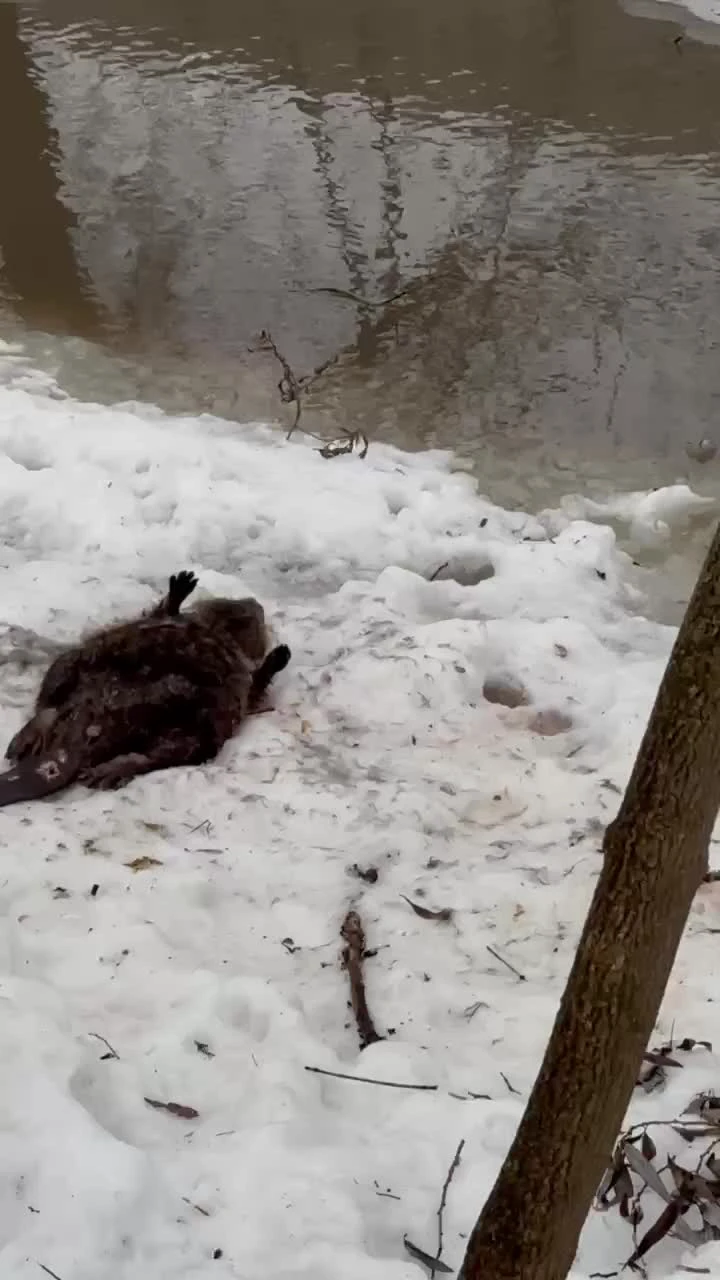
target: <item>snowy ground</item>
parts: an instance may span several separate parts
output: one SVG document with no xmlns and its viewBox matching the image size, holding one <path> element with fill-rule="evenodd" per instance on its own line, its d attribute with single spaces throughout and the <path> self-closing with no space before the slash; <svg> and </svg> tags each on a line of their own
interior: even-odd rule
<svg viewBox="0 0 720 1280">
<path fill-rule="evenodd" d="M 691 36 L 715 44 L 718 39 L 717 27 L 720 22 L 720 0 L 620 0 L 624 7 L 629 12 L 638 16 L 663 19 L 683 24 Z"/>
<path fill-rule="evenodd" d="M 409 456 L 375 445 L 367 458 L 322 459 L 305 443 L 208 419 L 170 419 L 138 406 L 109 410 L 48 395 L 5 356 L 0 405 L 0 513 L 3 598 L 0 685 L 6 739 L 23 719 L 40 672 L 44 644 L 150 604 L 173 569 L 192 566 L 209 592 L 258 593 L 295 658 L 276 685 L 273 714 L 257 717 L 212 767 L 151 776 L 114 795 L 86 793 L 0 812 L 2 930 L 0 934 L 0 1275 L 3 1280 L 41 1280 L 47 1269 L 63 1280 L 340 1280 L 413 1280 L 428 1274 L 404 1249 L 403 1236 L 434 1255 L 440 1187 L 460 1138 L 466 1146 L 448 1198 L 443 1258 L 453 1268 L 519 1119 L 540 1059 L 598 869 L 602 826 L 613 816 L 674 635 L 643 619 L 628 584 L 628 564 L 596 507 L 591 522 L 559 516 L 542 521 L 495 508 L 443 454 Z M 720 1040 L 714 978 L 720 888 L 702 890 L 667 996 L 660 1032 Z M 386 1039 L 360 1054 L 339 961 L 341 921 L 350 905 L 358 907 L 374 954 L 366 963 L 370 1007 Z M 576 1277 L 618 1266 L 632 1249 L 628 1227 L 614 1214 L 591 1217 L 578 1258 Z M 712 1087 L 720 1060 L 706 1053 L 673 1076 L 664 1094 L 638 1098 L 633 1118 L 676 1114 L 697 1089 Z M 685 493 L 628 497 L 607 513 L 646 538 L 685 516 Z M 486 700 L 482 686 L 495 676 L 523 685 L 530 702 L 512 709 Z M 305 1066 L 438 1087 L 432 1091 L 394 1089 L 310 1074 Z M 673 1275 L 688 1250 L 672 1241 L 653 1251 L 651 1275 Z M 450 922 L 421 918 L 406 901 L 454 911 Z M 145 1097 L 196 1109 L 194 1120 L 151 1108 Z M 486 949 L 490 945 L 526 977 L 521 981 Z M 360 879 L 353 868 L 377 870 L 375 884 Z M 713 1245 L 691 1261 L 707 1266 Z"/>
</svg>

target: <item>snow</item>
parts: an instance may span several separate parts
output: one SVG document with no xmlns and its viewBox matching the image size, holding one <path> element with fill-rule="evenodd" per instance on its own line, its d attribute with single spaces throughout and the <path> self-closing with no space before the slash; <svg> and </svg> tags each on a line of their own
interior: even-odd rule
<svg viewBox="0 0 720 1280">
<path fill-rule="evenodd" d="M 688 32 L 699 39 L 715 43 L 717 36 L 713 36 L 712 28 L 720 23 L 720 0 L 623 0 L 623 5 L 630 13 L 646 17 L 666 19 L 670 21 L 680 22 L 684 19 Z"/>
<path fill-rule="evenodd" d="M 643 540 L 692 515 L 694 496 L 674 489 L 536 517 L 495 507 L 450 456 L 372 446 L 367 457 L 321 458 L 309 442 L 209 418 L 168 418 L 145 405 L 102 407 L 70 400 L 7 349 L 0 392 L 0 501 L 2 597 L 0 691 L 7 739 L 22 722 L 51 644 L 150 604 L 172 571 L 191 566 L 205 592 L 257 593 L 294 657 L 274 688 L 273 713 L 255 717 L 216 762 L 204 768 L 154 774 L 113 795 L 82 792 L 0 812 L 0 1018 L 0 1273 L 4 1280 L 41 1280 L 44 1266 L 64 1280 L 198 1280 L 265 1275 L 287 1280 L 414 1280 L 428 1273 L 404 1250 L 403 1237 L 434 1254 L 440 1189 L 460 1138 L 466 1143 L 445 1211 L 443 1256 L 453 1268 L 514 1132 L 536 1073 L 597 873 L 602 827 L 615 813 L 674 633 L 646 619 L 608 518 L 637 525 Z M 702 889 L 670 986 L 658 1030 L 718 1040 L 713 963 L 720 889 Z M 360 912 L 371 952 L 366 968 L 370 1008 L 385 1039 L 360 1053 L 340 960 L 340 925 L 350 905 Z M 620 1265 L 633 1248 L 626 1223 L 611 1214 L 591 1216 L 577 1260 L 576 1279 Z M 670 1079 L 665 1094 L 636 1098 L 632 1119 L 675 1114 L 718 1073 L 717 1057 L 700 1053 Z M 651 1275 L 673 1275 L 689 1251 L 672 1240 L 652 1251 Z M 483 697 L 489 678 L 523 689 L 526 702 L 511 708 Z M 307 1066 L 437 1089 L 394 1089 L 310 1073 Z M 451 910 L 450 922 L 421 918 L 407 902 Z M 146 1098 L 196 1109 L 190 1120 L 147 1105 Z M 488 944 L 527 978 L 522 982 L 487 950 Z M 360 880 L 353 868 L 377 868 L 376 883 Z M 713 1245 L 694 1257 L 711 1266 Z"/>
</svg>

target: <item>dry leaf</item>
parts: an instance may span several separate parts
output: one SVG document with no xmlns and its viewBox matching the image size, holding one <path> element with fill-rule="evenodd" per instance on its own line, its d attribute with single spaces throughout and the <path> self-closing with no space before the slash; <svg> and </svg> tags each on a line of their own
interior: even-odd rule
<svg viewBox="0 0 720 1280">
<path fill-rule="evenodd" d="M 676 1187 L 678 1191 L 684 1199 L 706 1200 L 710 1204 L 718 1203 L 720 1196 L 720 1182 L 713 1180 L 712 1182 L 699 1173 L 688 1170 L 678 1164 L 672 1156 L 668 1156 L 668 1165 Z"/>
<path fill-rule="evenodd" d="M 634 1146 L 632 1142 L 626 1141 L 622 1145 L 625 1158 L 631 1169 L 666 1202 L 670 1202 L 673 1198 L 654 1167 L 644 1155 Z"/>
<path fill-rule="evenodd" d="M 195 1108 L 172 1102 L 164 1102 L 145 1097 L 144 1100 L 152 1108 L 166 1111 L 180 1118 L 187 1119 L 193 1119 L 198 1118 L 199 1113 Z"/>
<path fill-rule="evenodd" d="M 162 861 L 146 855 L 142 855 L 124 864 L 135 872 L 147 869 L 153 866 L 158 866 L 162 865 Z"/>
<path fill-rule="evenodd" d="M 641 1143 L 641 1150 L 646 1159 L 652 1161 L 655 1157 L 657 1153 L 657 1148 L 646 1129 L 643 1133 Z"/>
<path fill-rule="evenodd" d="M 432 1273 L 452 1274 L 452 1268 L 438 1259 L 430 1255 L 414 1244 L 405 1235 L 403 1241 L 406 1249 L 410 1255 L 429 1269 Z"/>
<path fill-rule="evenodd" d="M 670 1056 L 668 1051 L 669 1045 L 667 1049 L 664 1047 L 656 1051 L 646 1051 L 643 1056 L 644 1060 L 654 1065 L 664 1067 L 668 1066 L 682 1068 L 684 1064 Z"/>
<path fill-rule="evenodd" d="M 609 1209 L 619 1204 L 622 1213 L 622 1203 L 633 1197 L 635 1191 L 631 1176 L 627 1167 L 623 1164 L 620 1169 L 613 1172 L 611 1180 L 607 1188 L 603 1193 L 600 1208 Z"/>
<path fill-rule="evenodd" d="M 679 1125 L 675 1124 L 671 1126 L 673 1130 L 686 1141 L 692 1142 L 699 1137 L 701 1138 L 706 1137 L 714 1140 L 720 1138 L 720 1127 L 716 1126 L 708 1125 L 698 1122 L 698 1125 Z"/>
<path fill-rule="evenodd" d="M 636 1249 L 625 1265 L 632 1266 L 656 1244 L 667 1235 L 670 1230 L 675 1226 L 686 1204 L 678 1197 L 671 1200 L 666 1206 L 657 1220 L 648 1230 L 640 1241 Z"/>
<path fill-rule="evenodd" d="M 437 910 L 432 910 L 412 901 L 402 893 L 400 896 L 410 905 L 413 911 L 420 917 L 427 920 L 450 921 L 453 916 L 453 911 L 449 908 L 444 908 Z"/>
</svg>

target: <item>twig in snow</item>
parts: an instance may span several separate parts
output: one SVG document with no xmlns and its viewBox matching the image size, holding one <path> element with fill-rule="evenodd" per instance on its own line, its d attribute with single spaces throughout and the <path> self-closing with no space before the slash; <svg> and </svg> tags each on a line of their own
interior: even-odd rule
<svg viewBox="0 0 720 1280">
<path fill-rule="evenodd" d="M 119 1055 L 110 1043 L 101 1034 L 89 1032 L 89 1036 L 96 1039 L 106 1046 L 108 1053 L 102 1056 L 101 1061 L 110 1058 L 119 1060 Z"/>
<path fill-rule="evenodd" d="M 346 944 L 342 954 L 343 965 L 348 972 L 351 996 L 351 1003 L 357 1026 L 361 1050 L 371 1044 L 384 1039 L 375 1028 L 367 1004 L 362 966 L 365 950 L 365 938 L 359 914 L 351 908 L 345 917 L 341 930 L 341 936 Z"/>
<path fill-rule="evenodd" d="M 434 582 L 438 577 L 441 572 L 449 567 L 449 562 L 444 562 L 432 573 L 429 579 L 430 582 Z"/>
<path fill-rule="evenodd" d="M 510 1082 L 507 1076 L 500 1070 L 500 1074 L 510 1093 L 520 1097 L 520 1091 L 514 1088 Z"/>
<path fill-rule="evenodd" d="M 517 977 L 519 981 L 523 982 L 527 980 L 525 975 L 521 973 L 508 961 L 501 956 L 498 952 L 493 949 L 490 945 L 486 944 L 486 948 L 493 957 L 508 968 Z"/>
<path fill-rule="evenodd" d="M 61 1280 L 61 1277 L 54 1271 L 39 1261 L 37 1264 L 43 1272 L 44 1272 L 54 1280 Z"/>
<path fill-rule="evenodd" d="M 203 1216 L 207 1217 L 211 1216 L 208 1210 L 204 1208 L 200 1205 L 192 1201 L 187 1197 L 183 1196 L 182 1199 L 186 1204 Z"/>
<path fill-rule="evenodd" d="M 460 1163 L 462 1153 L 465 1143 L 464 1137 L 459 1143 L 452 1161 L 449 1167 L 442 1189 L 439 1206 L 437 1211 L 438 1227 L 438 1246 L 435 1260 L 438 1264 L 441 1259 L 443 1247 L 443 1218 L 449 1187 L 455 1173 Z M 434 1277 L 436 1268 L 431 1271 L 431 1276 Z"/>
<path fill-rule="evenodd" d="M 435 1084 L 404 1083 L 343 1073 L 308 1065 L 304 1069 L 309 1072 L 335 1078 L 393 1088 L 423 1091 L 437 1091 L 439 1086 Z"/>
</svg>

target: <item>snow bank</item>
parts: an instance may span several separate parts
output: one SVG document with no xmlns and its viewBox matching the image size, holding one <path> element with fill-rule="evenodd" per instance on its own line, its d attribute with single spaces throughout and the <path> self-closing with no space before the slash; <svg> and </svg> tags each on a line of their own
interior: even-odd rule
<svg viewBox="0 0 720 1280">
<path fill-rule="evenodd" d="M 44 1266 L 66 1280 L 192 1280 L 269 1275 L 275 1280 L 407 1280 L 427 1274 L 404 1250 L 403 1236 L 434 1254 L 439 1191 L 458 1140 L 467 1142 L 445 1213 L 445 1259 L 458 1266 L 467 1233 L 507 1148 L 533 1081 L 598 868 L 601 828 L 614 814 L 672 639 L 672 632 L 631 614 L 626 564 L 609 527 L 563 515 L 551 540 L 547 522 L 492 506 L 448 457 L 373 446 L 368 457 L 322 460 L 309 444 L 208 419 L 170 419 L 139 405 L 104 409 L 42 390 L 8 354 L 0 400 L 0 507 L 2 592 L 0 690 L 7 739 L 22 720 L 50 644 L 149 604 L 173 569 L 193 567 L 206 591 L 260 594 L 295 657 L 274 691 L 275 712 L 254 719 L 214 765 L 151 776 L 112 796 L 75 791 L 62 800 L 0 811 L 0 1127 L 0 1274 L 4 1280 L 38 1280 Z M 667 996 L 667 1017 L 680 1033 L 718 1039 L 710 954 L 697 922 L 718 916 L 717 887 L 704 891 Z M 339 925 L 355 903 L 367 930 L 369 1001 L 385 1040 L 359 1054 L 339 960 Z M 578 1259 L 577 1277 L 620 1264 L 631 1250 L 624 1225 L 608 1216 L 591 1220 Z M 385 1088 L 309 1073 L 306 1066 L 437 1087 L 434 1091 Z M 675 1088 L 688 1095 L 711 1082 L 709 1054 Z M 670 1243 L 657 1251 L 659 1275 L 678 1265 L 683 1247 Z M 420 917 L 406 901 L 455 913 L 450 923 Z M 145 1098 L 195 1108 L 195 1119 L 149 1106 Z M 524 983 L 487 951 L 489 944 L 526 976 Z M 662 509 L 663 522 L 683 515 L 676 495 Z M 636 495 L 640 520 L 663 505 Z M 496 700 L 509 685 L 522 697 L 514 708 Z"/>
<path fill-rule="evenodd" d="M 715 43 L 718 36 L 711 29 L 720 23 L 720 0 L 622 0 L 623 6 L 630 13 L 643 17 L 658 18 L 681 23 L 685 17 L 688 32 L 699 39 Z"/>
</svg>

